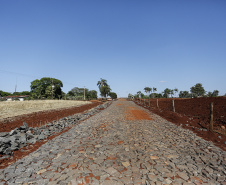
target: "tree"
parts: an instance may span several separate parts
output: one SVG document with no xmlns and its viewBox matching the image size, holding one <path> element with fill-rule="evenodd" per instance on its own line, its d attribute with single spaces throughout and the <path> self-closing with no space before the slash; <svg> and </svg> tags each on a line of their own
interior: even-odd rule
<svg viewBox="0 0 226 185">
<path fill-rule="evenodd" d="M 111 91 L 110 87 L 108 86 L 104 86 L 102 87 L 101 88 L 100 93 L 101 91 L 101 96 L 105 97 L 106 99 L 107 97 Z"/>
<path fill-rule="evenodd" d="M 174 94 L 174 90 L 172 89 L 170 89 L 170 93 L 169 94 L 171 95 L 171 99 L 172 98 Z"/>
<path fill-rule="evenodd" d="M 175 97 L 176 95 L 177 92 L 178 94 L 178 89 L 176 87 L 174 90 Z"/>
<path fill-rule="evenodd" d="M 109 85 L 107 84 L 107 80 L 101 78 L 100 81 L 98 81 L 97 85 L 99 88 L 101 96 L 105 97 L 106 99 L 109 94 L 111 90 Z"/>
<path fill-rule="evenodd" d="M 190 96 L 189 92 L 187 91 L 180 91 L 179 96 L 179 98 L 189 98 Z"/>
<path fill-rule="evenodd" d="M 169 94 L 171 94 L 171 90 L 168 88 L 166 88 L 163 92 L 163 97 L 168 98 L 169 98 Z"/>
<path fill-rule="evenodd" d="M 54 98 L 55 93 L 54 93 L 51 85 L 50 85 L 46 87 L 45 92 L 46 98 L 52 99 L 53 96 Z"/>
<path fill-rule="evenodd" d="M 157 90 L 157 88 L 153 87 L 153 98 L 157 97 L 155 95 L 157 94 L 155 93 Z"/>
<path fill-rule="evenodd" d="M 77 99 L 83 100 L 84 98 L 84 88 L 75 87 L 71 89 L 67 94 L 70 100 L 71 99 L 75 99 L 79 100 Z M 97 99 L 97 91 L 93 90 L 88 91 L 90 90 L 86 88 L 85 89 L 85 99 Z"/>
<path fill-rule="evenodd" d="M 71 89 L 68 93 L 68 95 L 78 97 L 82 96 L 80 97 L 84 97 L 84 88 L 75 87 Z M 85 89 L 85 94 L 88 94 L 88 90 L 89 91 L 86 87 Z"/>
<path fill-rule="evenodd" d="M 214 90 L 212 94 L 213 97 L 217 97 L 219 95 L 219 91 L 218 90 Z"/>
<path fill-rule="evenodd" d="M 148 101 L 150 107 L 150 93 L 152 90 L 153 89 L 149 87 L 145 87 L 144 89 L 148 96 Z"/>
<path fill-rule="evenodd" d="M 153 93 L 155 98 L 163 98 L 163 95 L 160 93 Z"/>
<path fill-rule="evenodd" d="M 61 87 L 63 87 L 63 83 L 59 80 L 54 78 L 46 77 L 44 77 L 39 80 L 37 79 L 31 82 L 31 94 L 34 98 L 38 98 L 39 99 L 43 97 L 46 98 L 59 98 L 57 97 L 62 96 L 62 92 Z"/>
<path fill-rule="evenodd" d="M 152 90 L 153 89 L 149 87 L 145 87 L 144 89 L 146 93 L 148 96 L 149 99 L 150 93 Z"/>
<path fill-rule="evenodd" d="M 139 91 L 137 92 L 138 98 L 141 98 L 141 91 Z"/>
<path fill-rule="evenodd" d="M 13 94 L 6 92 L 5 92 L 1 90 L 0 91 L 0 96 L 4 97 L 7 96 L 11 96 Z"/>
<path fill-rule="evenodd" d="M 128 95 L 129 100 L 130 99 L 134 98 L 133 97 L 133 96 L 130 92 Z"/>
<path fill-rule="evenodd" d="M 117 94 L 114 92 L 110 92 L 109 95 L 112 99 L 117 99 Z"/>
<path fill-rule="evenodd" d="M 199 97 L 204 96 L 206 91 L 205 90 L 201 83 L 197 83 L 197 84 L 190 88 L 190 91 L 193 95 L 193 97 Z"/>
<path fill-rule="evenodd" d="M 86 94 L 87 98 L 88 99 L 97 99 L 97 91 L 93 90 L 89 90 L 91 91 L 88 91 L 87 96 Z"/>
<path fill-rule="evenodd" d="M 143 100 L 145 97 L 145 96 L 142 92 L 140 95 Z"/>
<path fill-rule="evenodd" d="M 214 92 L 208 92 L 207 96 L 210 97 L 217 97 L 219 93 L 219 91 L 217 90 L 212 91 Z"/>
<path fill-rule="evenodd" d="M 28 95 L 32 94 L 28 91 L 24 91 L 20 92 L 20 95 Z"/>
</svg>

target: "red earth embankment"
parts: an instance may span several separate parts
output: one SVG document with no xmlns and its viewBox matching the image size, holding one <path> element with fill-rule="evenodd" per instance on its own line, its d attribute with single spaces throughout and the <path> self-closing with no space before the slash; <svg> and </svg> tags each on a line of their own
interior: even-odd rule
<svg viewBox="0 0 226 185">
<path fill-rule="evenodd" d="M 143 106 L 151 111 L 156 114 L 175 124 L 180 125 L 182 124 L 183 127 L 189 129 L 193 131 L 203 138 L 212 141 L 217 145 L 225 150 L 226 146 L 225 142 L 226 140 L 226 97 L 210 97 L 206 98 L 195 98 L 189 99 L 171 98 L 167 98 L 158 99 L 158 108 L 157 105 L 157 99 L 150 99 L 150 109 L 149 107 L 149 103 L 147 99 L 144 106 L 144 100 L 141 100 L 141 106 Z M 221 135 L 215 132 L 210 132 L 205 130 L 209 130 L 210 120 L 210 103 L 213 102 L 213 112 L 214 130 L 221 133 Z M 173 105 L 172 100 L 174 100 L 175 112 L 173 112 Z M 140 104 L 139 100 L 136 101 Z"/>
<path fill-rule="evenodd" d="M 175 112 L 181 114 L 179 115 L 185 116 L 193 120 L 194 119 L 198 122 L 204 127 L 208 128 L 210 121 L 210 104 L 212 101 L 214 106 L 213 111 L 213 115 L 214 123 L 215 127 L 224 126 L 226 126 L 226 97 L 216 97 L 214 98 L 203 98 L 183 99 L 178 98 L 170 99 L 172 98 L 164 99 L 158 99 L 158 103 L 160 111 L 168 111 L 172 112 L 173 111 L 173 107 L 172 100 L 174 100 L 175 108 Z M 149 101 L 152 109 L 156 109 L 157 107 L 157 99 L 153 99 Z M 148 105 L 148 100 L 146 100 L 146 105 Z"/>
<path fill-rule="evenodd" d="M 95 107 L 103 103 L 102 102 L 96 101 L 95 101 L 91 103 L 93 104 L 89 104 L 78 107 L 64 108 L 55 110 L 41 111 L 23 115 L 19 116 L 13 117 L 6 119 L 0 121 L 0 132 L 10 132 L 10 131 L 23 125 L 23 122 L 26 122 L 29 126 L 30 127 L 40 127 L 41 125 L 45 125 L 46 123 L 51 122 L 54 120 L 58 120 L 58 119 L 72 115 L 77 113 L 81 113 L 85 111 Z"/>
</svg>

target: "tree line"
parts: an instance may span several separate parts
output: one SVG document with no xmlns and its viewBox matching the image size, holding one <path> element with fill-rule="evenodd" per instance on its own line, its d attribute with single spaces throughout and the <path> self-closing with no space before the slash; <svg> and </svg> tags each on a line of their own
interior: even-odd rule
<svg viewBox="0 0 226 185">
<path fill-rule="evenodd" d="M 212 91 L 214 92 L 208 92 L 206 91 L 201 83 L 198 83 L 196 84 L 190 88 L 190 93 L 189 91 L 178 91 L 178 88 L 171 89 L 167 88 L 161 93 L 156 93 L 157 89 L 158 88 L 152 87 L 145 87 L 144 89 L 144 93 L 145 91 L 146 95 L 140 91 L 139 91 L 134 95 L 133 96 L 130 92 L 128 95 L 128 98 L 147 98 L 145 99 L 152 98 L 173 98 L 175 94 L 176 98 L 177 97 L 177 93 L 179 92 L 178 96 L 180 97 L 178 98 L 187 98 L 206 97 L 216 97 L 219 95 L 219 91 L 217 90 Z M 225 95 L 226 97 L 226 94 Z"/>
<path fill-rule="evenodd" d="M 11 93 L 0 90 L 0 97 L 13 96 L 25 95 L 29 95 L 28 99 L 60 99 L 81 100 L 85 100 L 96 99 L 98 98 L 97 91 L 95 90 L 90 90 L 86 88 L 76 87 L 72 88 L 68 93 L 64 93 L 62 90 L 63 84 L 61 80 L 53 78 L 47 77 L 43 77 L 43 78 L 32 81 L 30 87 L 31 91 L 27 91 L 17 92 Z M 99 82 L 98 80 L 97 86 L 98 86 L 100 91 L 100 95 L 105 98 L 109 96 L 113 99 L 117 99 L 117 94 L 111 91 L 110 87 L 107 82 L 107 80 L 101 78 Z"/>
</svg>

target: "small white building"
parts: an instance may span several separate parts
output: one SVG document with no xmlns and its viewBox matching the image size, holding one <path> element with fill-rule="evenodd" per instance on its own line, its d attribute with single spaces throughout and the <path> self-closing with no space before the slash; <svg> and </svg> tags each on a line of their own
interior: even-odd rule
<svg viewBox="0 0 226 185">
<path fill-rule="evenodd" d="M 6 96 L 2 98 L 5 99 L 7 101 L 14 101 L 15 100 L 24 101 L 25 98 L 29 97 L 29 95 L 20 95 L 16 96 Z"/>
</svg>

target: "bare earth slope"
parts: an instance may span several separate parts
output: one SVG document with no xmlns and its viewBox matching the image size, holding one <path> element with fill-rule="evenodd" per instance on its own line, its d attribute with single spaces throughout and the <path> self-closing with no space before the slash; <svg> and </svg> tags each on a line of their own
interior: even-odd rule
<svg viewBox="0 0 226 185">
<path fill-rule="evenodd" d="M 0 171 L 0 179 L 6 182 L 14 184 L 18 183 L 51 184 L 101 184 L 105 185 L 114 184 L 152 184 L 156 183 L 161 184 L 184 184 L 188 183 L 199 184 L 222 184 L 225 180 L 225 163 L 226 153 L 219 148 L 197 136 L 192 132 L 177 126 L 156 115 L 151 113 L 129 101 L 114 101 L 111 106 L 99 113 L 75 126 L 71 129 L 43 145 L 36 151 L 4 169 Z"/>
</svg>

